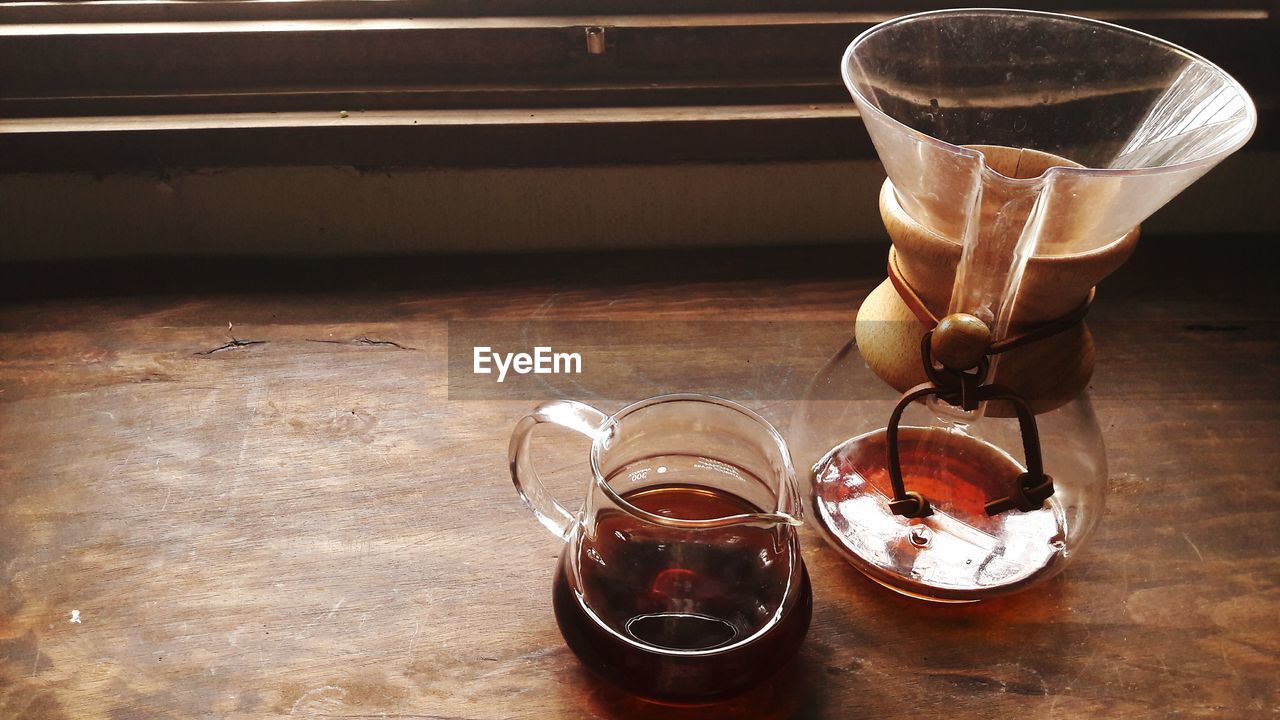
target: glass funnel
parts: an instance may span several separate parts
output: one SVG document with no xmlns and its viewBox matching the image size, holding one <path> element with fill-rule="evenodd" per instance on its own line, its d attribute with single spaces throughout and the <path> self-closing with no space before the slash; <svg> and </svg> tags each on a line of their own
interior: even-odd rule
<svg viewBox="0 0 1280 720">
<path fill-rule="evenodd" d="M 860 307 L 853 343 L 837 354 L 813 383 L 792 424 L 791 439 L 799 461 L 813 463 L 813 507 L 828 540 L 865 574 L 900 592 L 934 600 L 971 601 L 1018 590 L 1060 571 L 1088 537 L 1102 512 L 1107 468 L 1101 434 L 1084 390 L 1093 370 L 1093 344 L 1082 319 L 1098 281 L 1121 265 L 1136 244 L 1138 224 L 1248 140 L 1257 121 L 1253 104 L 1239 84 L 1215 65 L 1179 47 L 1135 31 L 1093 20 L 1040 12 L 984 9 L 928 12 L 886 22 L 857 37 L 844 56 L 842 73 L 888 175 L 880 207 L 891 237 L 890 276 Z M 865 391 L 881 381 L 905 396 L 877 399 Z"/>
</svg>

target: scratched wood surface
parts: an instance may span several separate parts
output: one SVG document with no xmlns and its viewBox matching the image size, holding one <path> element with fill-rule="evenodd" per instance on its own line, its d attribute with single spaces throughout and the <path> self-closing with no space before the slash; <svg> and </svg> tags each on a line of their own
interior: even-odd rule
<svg viewBox="0 0 1280 720">
<path fill-rule="evenodd" d="M 1113 491 L 1098 534 L 1066 573 L 1021 595 L 974 606 L 935 606 L 897 597 L 860 577 L 808 529 L 801 531 L 816 597 L 814 622 L 799 658 L 765 687 L 714 709 L 664 710 L 629 699 L 586 673 L 562 643 L 550 610 L 550 580 L 559 546 L 518 503 L 505 471 L 507 435 L 535 398 L 449 399 L 447 320 L 737 320 L 803 327 L 801 341 L 682 359 L 661 381 L 742 398 L 786 430 L 805 381 L 849 335 L 854 308 L 882 273 L 882 255 L 836 279 L 669 279 L 659 270 L 622 282 L 458 284 L 371 294 L 240 294 L 21 301 L 0 310 L 0 718 L 73 719 L 327 717 L 473 718 L 1274 717 L 1280 707 L 1280 327 L 1273 315 L 1278 293 L 1241 253 L 1206 265 L 1147 242 L 1133 262 L 1105 285 L 1091 322 L 1101 352 L 1093 399 L 1108 437 Z M 550 482 L 564 496 L 583 482 L 581 441 L 545 440 Z M 665 363 L 662 347 L 611 360 L 619 370 Z M 232 337 L 257 343 L 219 349 Z M 631 397 L 600 400 L 610 411 Z"/>
</svg>

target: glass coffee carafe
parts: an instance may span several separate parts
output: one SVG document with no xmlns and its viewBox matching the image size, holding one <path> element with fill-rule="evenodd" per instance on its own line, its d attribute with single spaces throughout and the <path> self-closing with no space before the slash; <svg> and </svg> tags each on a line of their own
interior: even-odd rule
<svg viewBox="0 0 1280 720">
<path fill-rule="evenodd" d="M 1201 57 L 1148 35 L 1094 20 L 1030 11 L 977 9 L 922 13 L 882 23 L 854 40 L 844 56 L 842 73 L 888 175 L 880 197 L 880 211 L 893 242 L 886 279 L 859 308 L 852 341 L 815 378 L 791 426 L 792 447 L 810 469 L 816 518 L 828 541 L 868 577 L 904 594 L 939 601 L 973 601 L 1019 590 L 1059 572 L 1087 540 L 1103 511 L 1107 470 L 1102 435 L 1086 393 L 1094 364 L 1095 345 L 1084 321 L 1096 284 L 1125 261 L 1137 243 L 1139 223 L 1249 139 L 1257 120 L 1252 102 L 1237 81 Z"/>
<path fill-rule="evenodd" d="M 759 683 L 795 654 L 808 628 L 812 603 L 809 580 L 801 558 L 796 530 L 802 508 L 787 447 L 776 431 L 758 415 L 735 403 L 703 395 L 666 395 L 635 403 L 610 416 L 580 402 L 560 401 L 544 404 L 518 423 L 510 443 L 511 474 L 519 494 L 543 524 L 566 543 L 554 580 L 553 603 L 558 624 L 570 648 L 596 673 L 643 698 L 670 703 L 695 704 L 713 701 Z M 591 437 L 589 481 L 580 511 L 570 512 L 550 495 L 532 467 L 530 444 L 535 427 L 549 422 Z"/>
</svg>

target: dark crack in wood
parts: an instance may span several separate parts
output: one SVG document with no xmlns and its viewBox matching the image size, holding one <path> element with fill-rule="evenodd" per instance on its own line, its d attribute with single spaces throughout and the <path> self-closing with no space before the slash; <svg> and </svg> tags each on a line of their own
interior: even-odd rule
<svg viewBox="0 0 1280 720">
<path fill-rule="evenodd" d="M 196 352 L 194 355 L 209 355 L 224 351 L 255 345 L 266 344 L 267 341 L 255 340 L 245 340 L 234 338 L 224 344 L 209 350 Z"/>
<path fill-rule="evenodd" d="M 372 339 L 366 336 L 362 336 L 351 340 L 334 340 L 312 339 L 306 340 L 310 342 L 367 347 L 383 346 L 392 347 L 402 350 L 418 350 L 418 348 L 406 346 L 394 341 L 386 340 L 378 340 Z"/>
<path fill-rule="evenodd" d="M 1200 324 L 1191 324 L 1184 326 L 1184 330 L 1195 332 L 1225 333 L 1230 332 L 1239 332 L 1248 330 L 1248 326 L 1240 325 L 1201 324 Z"/>
</svg>

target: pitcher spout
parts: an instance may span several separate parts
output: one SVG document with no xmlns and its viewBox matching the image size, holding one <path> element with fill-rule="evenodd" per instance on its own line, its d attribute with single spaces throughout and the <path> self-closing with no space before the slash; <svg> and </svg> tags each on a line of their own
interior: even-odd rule
<svg viewBox="0 0 1280 720">
<path fill-rule="evenodd" d="M 791 514 L 783 512 L 770 513 L 770 523 L 774 525 L 781 526 L 798 527 L 803 525 L 803 520 Z"/>
</svg>

